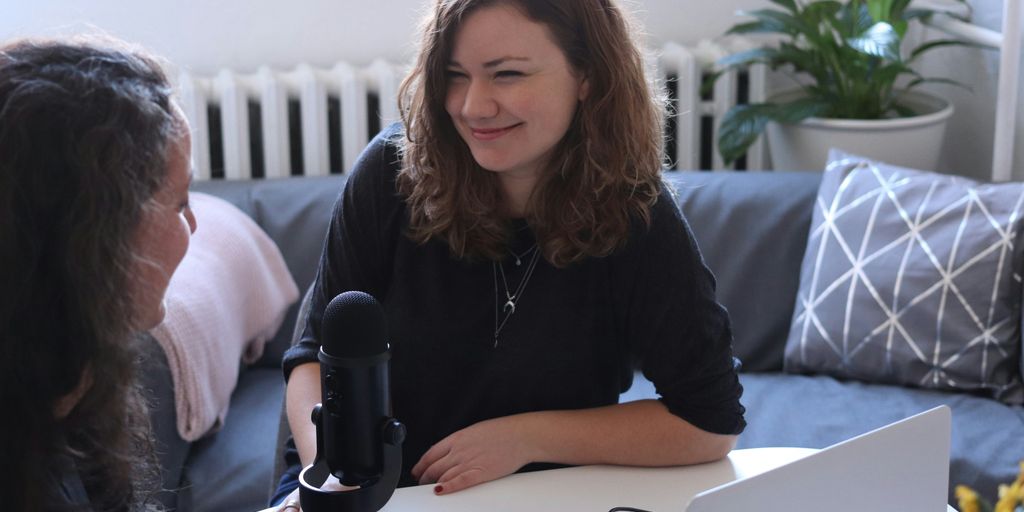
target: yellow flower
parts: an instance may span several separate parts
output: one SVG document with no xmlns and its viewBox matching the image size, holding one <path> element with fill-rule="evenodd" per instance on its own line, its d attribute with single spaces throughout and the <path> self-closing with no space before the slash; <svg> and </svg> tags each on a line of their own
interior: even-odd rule
<svg viewBox="0 0 1024 512">
<path fill-rule="evenodd" d="M 1013 512 L 1017 504 L 1021 502 L 1022 482 L 1019 477 L 1011 486 L 999 485 L 999 499 L 995 506 L 994 512 Z"/>
<path fill-rule="evenodd" d="M 978 497 L 977 493 L 968 487 L 963 485 L 957 485 L 955 488 L 955 495 L 958 501 L 960 512 L 980 512 L 980 507 L 978 501 Z"/>
</svg>

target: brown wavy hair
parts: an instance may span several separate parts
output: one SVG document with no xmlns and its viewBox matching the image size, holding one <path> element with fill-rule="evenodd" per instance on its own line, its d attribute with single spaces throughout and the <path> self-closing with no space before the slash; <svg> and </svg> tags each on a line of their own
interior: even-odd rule
<svg viewBox="0 0 1024 512">
<path fill-rule="evenodd" d="M 181 134 L 182 122 L 174 114 L 169 83 L 154 59 L 114 41 L 90 44 L 47 41 L 22 41 L 0 48 L 0 281 L 4 286 L 0 299 L 0 399 L 6 414 L 0 438 L 6 477 L 0 479 L 5 508 L 16 510 L 48 510 L 59 508 L 61 461 L 72 461 L 85 486 L 92 510 L 132 510 L 148 507 L 158 481 L 146 404 L 136 379 L 135 365 L 140 355 L 135 332 L 139 317 L 134 306 L 132 273 L 140 261 L 133 248 L 144 209 L 167 177 L 167 147 Z M 78 389 L 83 378 L 90 386 L 67 416 L 55 415 L 60 400 Z"/>
<path fill-rule="evenodd" d="M 438 0 L 423 24 L 421 46 L 416 63 L 400 87 L 399 102 L 406 138 L 400 142 L 404 164 L 397 185 L 410 206 L 410 238 L 422 243 L 436 236 L 446 241 L 456 257 L 471 259 L 501 259 L 511 234 L 510 224 L 501 214 L 502 198 L 496 176 L 477 165 L 444 107 L 447 91 L 446 71 L 453 48 L 454 35 L 467 15 L 477 9 L 494 4 L 511 4 L 531 20 L 545 25 L 577 74 L 587 79 L 589 90 L 529 200 L 526 217 L 548 262 L 561 268 L 584 258 L 606 256 L 625 242 L 635 219 L 650 224 L 650 208 L 656 200 L 662 183 L 664 94 L 647 79 L 643 56 L 629 20 L 615 2 L 608 0 Z"/>
</svg>

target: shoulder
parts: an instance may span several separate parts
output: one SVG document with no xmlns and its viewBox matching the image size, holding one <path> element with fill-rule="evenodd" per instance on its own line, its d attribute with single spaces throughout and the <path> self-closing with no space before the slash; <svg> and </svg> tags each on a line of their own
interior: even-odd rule
<svg viewBox="0 0 1024 512">
<path fill-rule="evenodd" d="M 358 157 L 351 171 L 350 179 L 362 179 L 369 175 L 381 173 L 396 172 L 401 166 L 401 156 L 400 151 L 401 141 L 404 137 L 404 129 L 400 123 L 393 123 L 382 130 L 372 139 Z"/>
<path fill-rule="evenodd" d="M 657 199 L 650 207 L 650 222 L 646 223 L 641 219 L 635 218 L 630 236 L 630 244 L 639 242 L 645 245 L 653 242 L 664 241 L 681 238 L 686 239 L 689 229 L 676 200 L 676 194 L 669 183 L 662 181 Z"/>
<path fill-rule="evenodd" d="M 633 217 L 628 237 L 623 246 L 615 252 L 613 261 L 628 268 L 634 268 L 638 266 L 658 266 L 691 259 L 692 255 L 698 251 L 691 230 L 680 209 L 670 185 L 662 182 L 656 201 L 649 207 L 649 222 L 645 222 L 637 213 Z"/>
<path fill-rule="evenodd" d="M 404 129 L 400 123 L 394 123 L 386 127 L 373 138 L 362 152 L 349 172 L 346 187 L 350 194 L 361 196 L 371 193 L 375 196 L 386 195 L 393 195 L 395 188 L 395 180 L 401 168 L 401 142 L 404 135 Z"/>
</svg>

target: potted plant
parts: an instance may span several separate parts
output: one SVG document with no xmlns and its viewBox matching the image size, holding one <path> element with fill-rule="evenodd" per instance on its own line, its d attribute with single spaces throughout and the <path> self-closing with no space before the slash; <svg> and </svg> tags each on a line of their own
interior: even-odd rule
<svg viewBox="0 0 1024 512">
<path fill-rule="evenodd" d="M 736 53 L 719 60 L 717 69 L 704 84 L 708 88 L 724 71 L 761 63 L 791 75 L 800 86 L 770 98 L 767 102 L 734 106 L 724 117 L 719 128 L 718 147 L 726 163 L 738 159 L 767 127 L 769 148 L 776 168 L 799 170 L 822 169 L 829 146 L 838 146 L 855 153 L 876 153 L 864 155 L 897 164 L 933 168 L 944 132 L 945 121 L 953 112 L 949 102 L 913 90 L 919 85 L 931 82 L 955 83 L 948 79 L 923 77 L 910 66 L 924 53 L 943 46 L 969 44 L 947 39 L 926 42 L 906 52 L 901 47 L 910 21 L 935 15 L 935 9 L 909 7 L 910 0 L 769 0 L 778 7 L 745 12 L 754 20 L 737 24 L 727 32 L 731 34 L 767 33 L 781 35 L 770 45 Z M 900 157 L 918 156 L 929 152 L 932 165 L 909 162 Z M 849 141 L 850 133 L 858 132 L 870 138 L 865 142 Z M 899 141 L 897 132 L 911 130 L 910 141 Z M 914 147 L 930 137 L 932 149 Z M 886 152 L 880 145 L 895 142 L 894 150 Z M 967 0 L 954 0 L 965 7 Z"/>
</svg>

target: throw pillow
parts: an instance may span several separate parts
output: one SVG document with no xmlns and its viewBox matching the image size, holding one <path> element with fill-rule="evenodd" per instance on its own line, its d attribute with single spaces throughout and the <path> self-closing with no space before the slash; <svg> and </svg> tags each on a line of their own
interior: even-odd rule
<svg viewBox="0 0 1024 512">
<path fill-rule="evenodd" d="M 795 372 L 813 372 L 874 382 L 983 393 L 1012 404 L 1024 401 L 1020 364 L 1022 223 L 1024 219 L 1024 183 L 982 184 L 968 179 L 891 166 L 833 150 L 820 186 L 803 263 L 795 311 L 785 350 L 785 370 Z"/>
<path fill-rule="evenodd" d="M 264 343 L 277 332 L 289 307 L 298 298 L 298 289 L 277 246 L 245 213 L 221 198 L 193 191 L 189 200 L 198 225 L 183 261 L 171 279 L 165 298 L 166 315 L 164 321 L 150 332 L 166 353 L 174 385 L 178 433 L 184 440 L 193 441 L 222 426 L 238 378 L 240 364 L 254 362 L 261 356 Z"/>
</svg>

